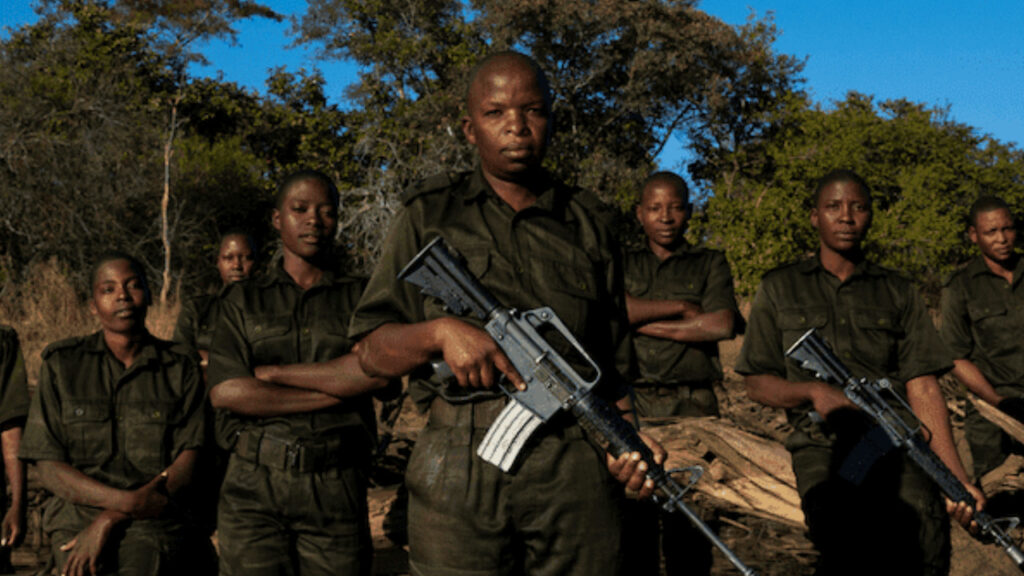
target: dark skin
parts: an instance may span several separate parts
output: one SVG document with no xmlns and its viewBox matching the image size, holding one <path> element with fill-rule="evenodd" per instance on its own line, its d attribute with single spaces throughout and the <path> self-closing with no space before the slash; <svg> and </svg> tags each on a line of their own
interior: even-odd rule
<svg viewBox="0 0 1024 576">
<path fill-rule="evenodd" d="M 324 363 L 283 366 L 256 366 L 252 377 L 227 379 L 210 389 L 210 402 L 216 408 L 225 408 L 239 414 L 258 417 L 269 417 L 310 412 L 335 406 L 344 398 L 378 390 L 388 386 L 388 379 L 368 377 L 364 374 L 355 355 L 351 353 Z M 272 215 L 272 225 L 281 233 L 284 271 L 303 289 L 308 289 L 320 280 L 328 263 L 338 220 L 337 206 L 324 183 L 312 178 L 293 183 Z"/>
<path fill-rule="evenodd" d="M 968 230 L 969 239 L 978 247 L 986 265 L 991 272 L 1002 278 L 1009 284 L 1013 284 L 1013 274 L 1019 258 L 1014 252 L 1016 233 L 1015 223 L 1008 210 L 1000 208 L 995 210 L 979 212 Z M 1007 397 L 998 393 L 974 362 L 967 358 L 959 358 L 954 361 L 953 375 L 972 392 L 995 407 Z"/>
<path fill-rule="evenodd" d="M 24 464 L 17 456 L 20 446 L 23 428 L 19 425 L 10 427 L 0 432 L 0 450 L 2 450 L 6 478 L 11 490 L 11 497 L 10 504 L 0 526 L 0 545 L 7 547 L 14 547 L 19 546 L 24 537 L 26 517 L 26 504 L 27 486 L 25 480 L 25 469 Z"/>
<path fill-rule="evenodd" d="M 547 88 L 542 79 L 524 58 L 507 55 L 490 60 L 472 80 L 467 101 L 468 114 L 463 120 L 463 132 L 469 142 L 476 147 L 484 177 L 498 196 L 517 212 L 536 203 L 539 183 L 545 178 L 541 166 L 551 134 L 550 100 Z M 525 383 L 510 361 L 485 331 L 453 317 L 445 317 L 414 324 L 386 324 L 373 331 L 363 340 L 359 349 L 359 359 L 365 373 L 379 377 L 393 379 L 406 375 L 417 367 L 440 357 L 450 366 L 460 386 L 475 388 L 491 388 L 502 373 L 518 388 L 525 389 Z M 630 491 L 644 498 L 653 494 L 654 483 L 646 478 L 647 463 L 635 452 L 607 458 L 609 472 Z M 645 436 L 645 440 L 654 452 L 657 464 L 663 462 L 666 454 L 662 447 Z M 616 403 L 622 413 L 632 413 L 631 403 L 627 397 Z"/>
<path fill-rule="evenodd" d="M 94 521 L 70 541 L 62 545 L 61 550 L 71 551 L 61 573 L 68 576 L 95 574 L 99 557 L 113 529 L 118 525 L 131 520 L 159 517 L 173 495 L 191 483 L 197 456 L 196 450 L 186 450 L 177 456 L 167 469 L 139 488 L 132 490 L 114 488 L 86 475 L 66 462 L 45 460 L 37 462 L 41 482 L 47 490 L 70 502 L 102 509 Z M 94 276 L 90 310 L 100 323 L 107 348 L 126 368 L 132 365 L 149 336 L 144 325 L 149 302 L 149 291 L 144 278 L 127 260 L 111 260 L 100 266 Z"/>
<path fill-rule="evenodd" d="M 733 310 L 718 310 L 705 313 L 699 304 L 681 300 L 666 300 L 644 299 L 627 295 L 627 307 L 630 323 L 638 333 L 654 337 L 682 342 L 713 342 L 733 337 L 735 317 Z M 654 179 L 645 185 L 635 213 L 647 237 L 647 247 L 663 262 L 681 245 L 691 212 L 686 192 L 668 180 Z"/>
<path fill-rule="evenodd" d="M 824 268 L 842 281 L 849 278 L 863 258 L 861 244 L 870 226 L 872 216 L 870 198 L 855 182 L 841 181 L 824 186 L 810 215 L 811 224 L 818 230 L 820 260 Z M 971 483 L 955 449 L 946 405 L 935 376 L 929 374 L 910 379 L 906 382 L 907 401 L 914 413 L 931 434 L 929 445 L 978 502 L 978 510 L 984 506 L 985 498 L 981 491 Z M 745 376 L 745 385 L 748 396 L 755 401 L 775 408 L 793 408 L 809 403 L 826 420 L 837 408 L 858 409 L 839 388 L 821 381 L 792 382 L 771 374 L 757 374 Z M 962 502 L 956 503 L 946 499 L 947 510 L 955 521 L 975 532 L 978 526 L 972 521 L 973 509 Z"/>
<path fill-rule="evenodd" d="M 216 264 L 223 286 L 244 280 L 250 277 L 255 263 L 254 252 L 250 238 L 243 234 L 229 234 L 221 238 Z M 209 351 L 204 349 L 198 349 L 201 360 L 200 365 L 203 371 L 204 382 L 206 379 L 206 370 L 209 360 Z"/>
</svg>

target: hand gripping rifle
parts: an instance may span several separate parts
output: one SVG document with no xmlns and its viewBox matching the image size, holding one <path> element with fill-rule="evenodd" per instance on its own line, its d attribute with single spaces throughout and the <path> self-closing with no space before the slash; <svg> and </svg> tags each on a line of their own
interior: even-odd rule
<svg viewBox="0 0 1024 576">
<path fill-rule="evenodd" d="M 1013 543 L 1008 533 L 1019 523 L 1018 517 L 995 519 L 984 511 L 976 510 L 976 501 L 963 485 L 931 449 L 923 436 L 921 422 L 915 418 L 913 422 L 908 422 L 897 413 L 885 398 L 895 399 L 913 415 L 911 408 L 892 388 L 891 383 L 887 379 L 873 380 L 853 377 L 839 358 L 835 356 L 825 340 L 812 328 L 790 347 L 786 355 L 800 362 L 802 367 L 815 373 L 821 380 L 840 385 L 848 398 L 872 419 L 884 433 L 892 447 L 902 448 L 927 474 L 938 485 L 945 496 L 955 503 L 963 502 L 975 509 L 973 517 L 983 534 L 989 537 L 1001 546 L 1019 568 L 1024 572 L 1024 552 Z"/>
<path fill-rule="evenodd" d="M 520 391 L 507 384 L 499 386 L 513 401 L 508 403 L 486 434 L 477 452 L 481 458 L 506 472 L 511 469 L 519 453 L 534 430 L 560 410 L 567 410 L 575 417 L 591 442 L 616 457 L 623 453 L 639 452 L 648 466 L 647 476 L 655 483 L 657 493 L 655 499 L 665 510 L 682 513 L 746 576 L 756 576 L 683 501 L 683 497 L 699 477 L 700 469 L 691 472 L 689 484 L 685 487 L 679 485 L 663 467 L 654 462 L 652 453 L 633 428 L 606 402 L 591 392 L 601 377 L 601 371 L 566 327 L 549 307 L 522 312 L 503 306 L 464 265 L 459 255 L 439 237 L 422 249 L 399 274 L 399 278 L 418 286 L 424 294 L 440 299 L 454 315 L 471 313 L 486 322 L 485 329 L 510 360 L 527 384 L 526 390 Z M 557 352 L 551 340 L 570 350 L 575 363 L 583 367 L 588 377 L 581 376 L 568 360 Z"/>
</svg>

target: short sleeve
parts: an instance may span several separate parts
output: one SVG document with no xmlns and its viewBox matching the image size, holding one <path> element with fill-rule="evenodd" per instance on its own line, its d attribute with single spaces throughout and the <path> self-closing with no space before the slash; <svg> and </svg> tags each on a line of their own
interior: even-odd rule
<svg viewBox="0 0 1024 576">
<path fill-rule="evenodd" d="M 68 462 L 67 441 L 61 417 L 62 405 L 58 388 L 59 378 L 53 357 L 44 359 L 37 388 L 32 398 L 25 429 L 20 445 L 19 457 L 25 460 L 32 461 L 48 460 Z"/>
<path fill-rule="evenodd" d="M 208 415 L 204 405 L 206 398 L 205 389 L 199 377 L 200 373 L 195 358 L 189 357 L 184 359 L 181 373 L 183 381 L 182 385 L 181 414 L 173 434 L 173 444 L 175 457 L 183 451 L 191 449 L 199 449 L 205 445 L 206 419 Z"/>
<path fill-rule="evenodd" d="M 955 359 L 967 358 L 973 350 L 973 340 L 967 308 L 965 295 L 954 281 L 943 288 L 941 295 L 941 305 L 940 336 L 949 349 Z"/>
<path fill-rule="evenodd" d="M 197 299 L 192 299 L 187 301 L 183 304 L 178 316 L 176 323 L 173 337 L 173 341 L 193 349 L 197 349 L 198 316 L 197 303 Z"/>
<path fill-rule="evenodd" d="M 940 375 L 953 368 L 953 356 L 949 349 L 943 342 L 917 290 L 908 282 L 906 287 L 907 303 L 903 323 L 905 330 L 905 337 L 899 342 L 899 379 L 905 382 L 923 375 Z"/>
<path fill-rule="evenodd" d="M 0 429 L 21 425 L 27 415 L 29 407 L 29 400 L 26 369 L 17 334 L 12 329 L 0 328 Z"/>
<path fill-rule="evenodd" d="M 359 339 L 382 325 L 390 323 L 416 323 L 424 320 L 422 297 L 415 286 L 398 278 L 398 274 L 418 252 L 427 241 L 421 237 L 421 230 L 414 225 L 411 208 L 407 207 L 396 214 L 382 254 L 352 315 L 349 327 L 349 338 Z"/>
<path fill-rule="evenodd" d="M 711 253 L 708 269 L 708 275 L 706 287 L 702 295 L 701 306 L 705 312 L 711 312 L 726 309 L 732 310 L 738 314 L 738 306 L 735 299 L 733 278 L 729 264 L 723 253 L 715 251 Z"/>
<path fill-rule="evenodd" d="M 238 378 L 248 378 L 254 375 L 252 364 L 252 351 L 245 334 L 245 320 L 243 311 L 236 299 L 242 296 L 243 286 L 235 285 L 221 302 L 221 313 L 218 319 L 209 351 L 209 365 L 207 371 L 207 379 L 211 388 L 227 380 Z"/>
<path fill-rule="evenodd" d="M 778 327 L 776 307 L 770 295 L 772 287 L 763 281 L 758 290 L 751 308 L 744 340 L 735 368 L 736 372 L 745 375 L 768 374 L 786 378 L 787 372 L 781 333 Z"/>
</svg>

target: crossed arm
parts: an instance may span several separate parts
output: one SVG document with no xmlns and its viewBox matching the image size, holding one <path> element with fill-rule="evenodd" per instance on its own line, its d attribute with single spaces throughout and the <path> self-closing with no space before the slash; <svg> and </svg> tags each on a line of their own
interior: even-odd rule
<svg viewBox="0 0 1024 576">
<path fill-rule="evenodd" d="M 628 316 L 631 325 L 637 333 L 658 338 L 673 340 L 680 342 L 711 342 L 732 338 L 735 334 L 735 312 L 731 309 L 722 309 L 710 312 L 704 312 L 700 305 L 682 300 L 659 300 L 639 298 L 627 295 L 626 300 Z"/>
<path fill-rule="evenodd" d="M 94 575 L 97 571 L 97 561 L 113 529 L 129 520 L 155 518 L 161 515 L 174 494 L 191 484 L 198 451 L 191 448 L 180 453 L 168 468 L 139 488 L 132 490 L 117 489 L 89 477 L 66 462 L 50 460 L 39 460 L 37 465 L 42 483 L 46 489 L 68 502 L 102 509 L 99 515 L 72 540 L 62 545 L 61 549 L 70 552 L 61 573 L 68 576 L 79 576 L 89 573 Z"/>
<path fill-rule="evenodd" d="M 224 408 L 240 414 L 259 417 L 269 417 L 320 410 L 337 405 L 342 399 L 376 391 L 388 386 L 390 381 L 386 378 L 369 377 L 363 371 L 354 352 L 328 361 L 302 364 L 257 366 L 252 377 L 227 379 L 210 389 L 210 402 L 216 408 Z"/>
</svg>

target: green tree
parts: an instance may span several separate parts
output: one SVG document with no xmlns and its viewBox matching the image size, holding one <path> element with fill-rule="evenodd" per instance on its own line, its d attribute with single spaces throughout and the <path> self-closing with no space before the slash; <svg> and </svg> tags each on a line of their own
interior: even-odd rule
<svg viewBox="0 0 1024 576">
<path fill-rule="evenodd" d="M 323 58 L 349 58 L 360 65 L 360 78 L 346 93 L 353 105 L 350 127 L 359 171 L 350 185 L 360 193 L 376 234 L 362 239 L 371 260 L 388 215 L 397 207 L 396 193 L 410 182 L 441 171 L 469 169 L 474 158 L 460 131 L 467 77 L 472 66 L 489 51 L 510 48 L 532 54 L 548 73 L 555 99 L 554 110 L 557 132 L 547 164 L 561 179 L 594 190 L 605 200 L 626 209 L 634 202 L 639 182 L 653 168 L 656 155 L 679 141 L 672 135 L 698 136 L 708 151 L 719 144 L 727 131 L 736 147 L 746 138 L 760 135 L 758 114 L 745 112 L 773 108 L 769 101 L 795 90 L 802 63 L 772 51 L 776 31 L 770 20 L 754 20 L 737 30 L 696 9 L 694 1 L 528 0 L 517 2 L 433 0 L 312 0 L 296 30 L 300 41 L 316 46 Z M 741 121 L 731 116 L 736 113 L 748 113 Z M 731 129 L 720 126 L 723 120 L 733 123 Z"/>
<path fill-rule="evenodd" d="M 146 38 L 137 32 L 111 25 L 103 8 L 87 3 L 69 5 L 73 19 L 65 13 L 46 13 L 37 24 L 16 30 L 0 47 L 0 185 L 0 245 L 6 250 L 5 267 L 16 277 L 31 260 L 57 255 L 70 269 L 78 285 L 84 287 L 87 265 L 101 249 L 116 246 L 135 251 L 146 258 L 145 238 L 155 233 L 151 226 L 156 209 L 146 194 L 158 185 L 160 114 L 152 105 L 152 95 L 164 93 L 169 83 L 161 57 L 150 49 Z"/>
<path fill-rule="evenodd" d="M 695 232 L 709 238 L 710 243 L 725 250 L 734 268 L 741 294 L 751 295 L 765 271 L 818 249 L 816 236 L 808 220 L 814 181 L 833 168 L 852 168 L 866 179 L 873 191 L 874 217 L 866 247 L 880 263 L 904 272 L 933 295 L 947 276 L 971 256 L 971 245 L 965 241 L 965 216 L 972 201 L 981 193 L 1001 195 L 1017 210 L 1024 209 L 1024 153 L 950 119 L 947 109 L 931 107 L 901 99 L 876 102 L 868 96 L 851 93 L 831 111 L 794 97 L 778 113 L 773 136 L 722 156 L 722 166 L 730 166 L 715 181 L 705 216 Z"/>
</svg>

